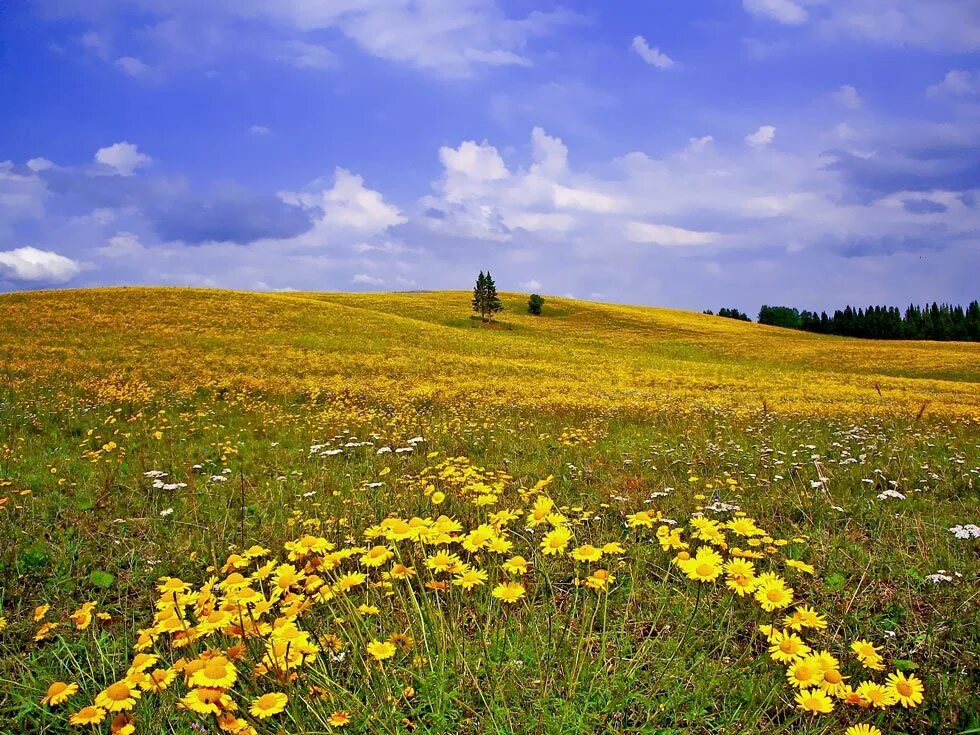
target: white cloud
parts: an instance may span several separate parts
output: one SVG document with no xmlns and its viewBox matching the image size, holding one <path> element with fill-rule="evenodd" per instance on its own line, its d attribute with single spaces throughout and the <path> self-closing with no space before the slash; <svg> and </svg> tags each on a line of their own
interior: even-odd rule
<svg viewBox="0 0 980 735">
<path fill-rule="evenodd" d="M 697 231 L 672 226 L 633 221 L 626 224 L 625 235 L 629 241 L 639 243 L 649 243 L 669 247 L 707 245 L 713 243 L 718 237 L 718 233 Z"/>
<path fill-rule="evenodd" d="M 145 74 L 151 69 L 146 64 L 137 58 L 129 56 L 126 56 L 116 59 L 115 64 L 121 71 L 130 76 L 137 77 Z"/>
<path fill-rule="evenodd" d="M 129 232 L 120 232 L 109 239 L 105 245 L 97 248 L 96 251 L 99 255 L 109 258 L 122 258 L 131 257 L 143 254 L 147 250 L 140 241 L 137 235 Z"/>
<path fill-rule="evenodd" d="M 980 71 L 973 72 L 962 70 L 952 70 L 947 73 L 942 81 L 927 88 L 927 95 L 935 97 L 941 96 L 966 97 L 980 94 Z"/>
<path fill-rule="evenodd" d="M 745 137 L 745 142 L 749 145 L 755 147 L 767 146 L 774 140 L 776 128 L 770 125 L 762 125 L 755 132 L 750 134 Z"/>
<path fill-rule="evenodd" d="M 51 169 L 55 167 L 55 164 L 51 161 L 42 157 L 37 157 L 28 160 L 26 165 L 31 171 L 38 172 Z"/>
<path fill-rule="evenodd" d="M 646 63 L 661 69 L 667 69 L 674 66 L 675 62 L 665 53 L 661 52 L 657 47 L 651 47 L 643 36 L 638 35 L 633 38 L 631 45 L 631 49 L 641 57 Z"/>
<path fill-rule="evenodd" d="M 977 11 L 976 0 L 934 0 L 927 2 L 920 0 L 823 0 L 825 18 L 818 27 L 826 33 L 867 39 L 882 43 L 919 46 L 946 52 L 980 50 L 980 15 Z"/>
<path fill-rule="evenodd" d="M 843 106 L 852 109 L 859 109 L 862 105 L 862 100 L 856 88 L 851 85 L 842 85 L 834 94 L 834 99 Z"/>
<path fill-rule="evenodd" d="M 380 192 L 367 188 L 362 177 L 339 167 L 335 170 L 333 187 L 325 188 L 317 182 L 305 192 L 280 192 L 280 197 L 283 201 L 316 211 L 318 215 L 311 230 L 292 240 L 298 244 L 322 244 L 339 232 L 363 235 L 379 234 L 394 226 L 404 223 L 406 219 L 397 207 L 386 202 Z"/>
<path fill-rule="evenodd" d="M 351 280 L 352 283 L 357 284 L 373 286 L 379 286 L 384 284 L 384 280 L 381 278 L 375 277 L 365 273 L 357 273 Z"/>
<path fill-rule="evenodd" d="M 699 137 L 694 137 L 690 138 L 686 149 L 694 153 L 701 153 L 707 150 L 712 144 L 714 140 L 711 134 Z"/>
<path fill-rule="evenodd" d="M 248 132 L 253 135 L 267 135 L 272 131 L 267 126 L 255 124 L 249 127 Z"/>
<path fill-rule="evenodd" d="M 99 149 L 95 155 L 95 161 L 111 169 L 116 173 L 123 176 L 131 176 L 138 167 L 148 164 L 152 159 L 147 155 L 140 152 L 137 145 L 123 141 Z"/>
<path fill-rule="evenodd" d="M 794 25 L 804 23 L 808 16 L 807 11 L 798 3 L 791 0 L 743 0 L 743 6 L 745 10 L 752 14 L 765 17 L 781 23 Z"/>
<path fill-rule="evenodd" d="M 506 179 L 510 174 L 496 148 L 486 143 L 478 144 L 474 141 L 465 141 L 456 148 L 444 146 L 439 149 L 439 158 L 444 167 L 444 176 L 443 187 L 448 201 L 457 202 L 485 190 L 487 183 Z"/>
<path fill-rule="evenodd" d="M 67 282 L 80 272 L 81 268 L 78 263 L 71 259 L 50 251 L 41 250 L 27 245 L 13 250 L 0 252 L 0 279 L 32 283 L 47 283 L 58 284 Z"/>
<path fill-rule="evenodd" d="M 541 290 L 543 287 L 542 283 L 535 279 L 531 279 L 520 283 L 519 285 L 522 289 L 535 292 Z"/>
<path fill-rule="evenodd" d="M 549 34 L 555 27 L 577 21 L 577 17 L 566 11 L 535 11 L 522 18 L 509 18 L 495 0 L 345 0 L 338 2 L 319 2 L 308 0 L 281 0 L 272 4 L 261 0 L 246 0 L 225 6 L 239 16 L 260 17 L 300 33 L 322 30 L 337 29 L 372 55 L 392 61 L 401 62 L 445 76 L 466 76 L 482 66 L 531 65 L 531 60 L 524 54 L 530 40 Z"/>
</svg>

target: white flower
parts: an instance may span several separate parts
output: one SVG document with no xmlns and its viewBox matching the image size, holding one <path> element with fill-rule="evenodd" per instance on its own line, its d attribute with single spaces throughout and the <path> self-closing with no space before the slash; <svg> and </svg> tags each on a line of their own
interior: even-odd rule
<svg viewBox="0 0 980 735">
<path fill-rule="evenodd" d="M 967 524 L 965 525 L 956 525 L 948 530 L 958 539 L 980 538 L 980 527 L 974 524 Z"/>
<path fill-rule="evenodd" d="M 893 489 L 889 488 L 876 495 L 879 500 L 885 500 L 889 498 L 893 498 L 898 500 L 902 500 L 907 499 L 905 495 Z"/>
<path fill-rule="evenodd" d="M 144 473 L 144 476 L 150 478 L 161 478 L 167 476 L 167 473 L 157 470 L 151 470 Z"/>
<path fill-rule="evenodd" d="M 211 481 L 218 482 L 226 482 L 228 479 L 228 477 L 223 475 L 212 475 L 210 478 Z"/>
<path fill-rule="evenodd" d="M 172 514 L 173 514 L 174 510 L 172 507 L 160 511 L 160 516 L 162 517 L 166 517 Z"/>
</svg>

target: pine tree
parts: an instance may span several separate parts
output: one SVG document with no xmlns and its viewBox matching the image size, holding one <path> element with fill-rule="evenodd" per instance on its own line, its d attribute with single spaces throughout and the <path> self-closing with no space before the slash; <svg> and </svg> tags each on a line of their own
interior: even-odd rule
<svg viewBox="0 0 980 735">
<path fill-rule="evenodd" d="M 485 275 L 481 269 L 476 282 L 473 292 L 472 307 L 473 311 L 480 314 L 482 320 L 486 321 L 486 315 L 487 311 L 486 306 L 487 278 L 489 274 Z"/>
<path fill-rule="evenodd" d="M 486 320 L 492 323 L 493 315 L 503 309 L 502 305 L 497 293 L 494 281 L 489 271 L 486 274 L 484 294 L 486 312 L 487 316 Z"/>
</svg>

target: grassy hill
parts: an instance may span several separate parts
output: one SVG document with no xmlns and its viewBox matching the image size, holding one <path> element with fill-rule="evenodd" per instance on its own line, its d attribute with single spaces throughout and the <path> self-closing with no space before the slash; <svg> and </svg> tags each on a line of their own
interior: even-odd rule
<svg viewBox="0 0 980 735">
<path fill-rule="evenodd" d="M 812 335 L 686 312 L 549 298 L 541 318 L 526 315 L 524 295 L 503 294 L 504 310 L 492 328 L 471 317 L 467 293 L 330 294 L 123 288 L 0 295 L 0 733 L 170 734 L 611 735 L 857 735 L 939 733 L 980 733 L 977 603 L 980 488 L 980 344 L 864 342 Z"/>
<path fill-rule="evenodd" d="M 489 330 L 470 312 L 467 292 L 356 294 L 330 293 L 253 293 L 187 289 L 119 288 L 14 294 L 0 296 L 0 349 L 13 381 L 31 382 L 44 375 L 65 389 L 97 391 L 136 389 L 192 392 L 200 387 L 245 388 L 278 395 L 340 393 L 405 400 L 453 400 L 478 398 L 500 404 L 650 412 L 719 408 L 813 414 L 916 414 L 922 409 L 945 416 L 980 416 L 980 345 L 965 343 L 885 342 L 820 336 L 675 310 L 604 304 L 549 297 L 541 318 L 526 314 L 526 296 L 505 293 L 498 325 Z"/>
</svg>

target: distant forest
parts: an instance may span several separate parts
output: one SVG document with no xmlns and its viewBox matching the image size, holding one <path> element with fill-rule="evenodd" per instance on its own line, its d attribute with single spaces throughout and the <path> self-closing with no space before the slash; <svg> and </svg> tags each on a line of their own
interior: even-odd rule
<svg viewBox="0 0 980 735">
<path fill-rule="evenodd" d="M 783 306 L 762 305 L 758 317 L 758 323 L 818 333 L 862 338 L 953 341 L 980 341 L 980 301 L 974 300 L 966 308 L 956 305 L 934 303 L 925 306 L 909 305 L 903 313 L 898 307 L 869 306 L 865 309 L 848 306 L 842 310 L 836 310 L 833 315 Z M 737 309 L 719 309 L 718 316 L 750 321 L 749 317 Z"/>
</svg>

